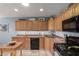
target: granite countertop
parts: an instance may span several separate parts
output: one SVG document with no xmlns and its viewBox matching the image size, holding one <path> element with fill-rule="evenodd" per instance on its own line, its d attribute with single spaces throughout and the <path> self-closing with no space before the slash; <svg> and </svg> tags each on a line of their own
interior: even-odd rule
<svg viewBox="0 0 79 59">
<path fill-rule="evenodd" d="M 53 38 L 57 37 L 64 38 L 59 36 L 58 36 L 54 34 L 48 35 L 31 35 L 27 34 L 29 35 L 17 35 L 13 37 L 46 37 Z"/>
<path fill-rule="evenodd" d="M 14 37 L 44 37 L 44 35 L 17 35 Z"/>
</svg>

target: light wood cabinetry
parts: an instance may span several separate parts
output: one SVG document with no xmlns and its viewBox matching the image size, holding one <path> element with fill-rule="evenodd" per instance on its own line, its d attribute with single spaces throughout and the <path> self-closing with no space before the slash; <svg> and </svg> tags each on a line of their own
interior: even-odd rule
<svg viewBox="0 0 79 59">
<path fill-rule="evenodd" d="M 38 31 L 39 29 L 39 21 L 31 21 L 33 22 L 32 26 L 33 24 L 33 29 L 31 30 Z"/>
<path fill-rule="evenodd" d="M 24 21 L 25 23 L 24 27 L 25 25 L 25 30 L 29 30 L 27 31 L 32 30 L 33 26 L 32 25 L 32 21 Z"/>
<path fill-rule="evenodd" d="M 30 49 L 30 38 L 29 37 L 25 37 L 24 41 L 26 42 L 24 42 L 25 48 L 26 49 Z"/>
<path fill-rule="evenodd" d="M 53 38 L 49 37 L 39 37 L 40 41 L 39 42 L 39 49 L 43 49 L 48 50 L 52 52 L 55 50 L 53 50 L 54 44 Z M 22 42 L 23 43 L 21 48 L 24 49 L 29 49 L 30 51 L 31 47 L 30 49 L 30 44 L 31 38 L 35 38 L 36 37 L 24 36 L 15 36 L 17 37 L 12 37 L 12 41 Z"/>
<path fill-rule="evenodd" d="M 54 24 L 55 26 L 54 27 L 55 31 L 62 31 L 62 18 L 58 18 L 54 19 L 55 23 Z"/>
<path fill-rule="evenodd" d="M 44 30 L 48 30 L 48 22 L 46 21 L 40 21 L 38 22 L 39 26 L 38 24 L 39 28 L 39 31 L 42 30 L 40 31 Z"/>
<path fill-rule="evenodd" d="M 44 40 L 45 42 L 45 37 L 41 37 L 40 40 L 40 49 L 44 49 L 44 42 L 45 44 Z"/>
<path fill-rule="evenodd" d="M 63 21 L 72 17 L 79 15 L 79 4 L 77 3 L 78 4 L 73 4 L 66 10 L 62 13 L 61 14 L 60 16 L 59 16 L 54 19 L 55 21 L 55 31 L 62 31 L 62 21 Z"/>
<path fill-rule="evenodd" d="M 48 30 L 54 30 L 55 28 L 54 29 L 55 24 L 54 19 L 52 17 L 48 19 Z"/>
<path fill-rule="evenodd" d="M 50 51 L 53 52 L 54 50 L 53 51 L 54 43 L 53 38 L 47 37 L 45 37 L 45 49 Z"/>
<path fill-rule="evenodd" d="M 25 30 L 29 31 L 33 31 L 31 30 L 36 31 L 41 31 L 49 29 L 48 28 L 48 22 L 46 21 L 22 21 L 18 20 L 17 22 L 16 20 L 16 31 L 27 31 Z"/>
<path fill-rule="evenodd" d="M 32 30 L 32 21 L 18 21 L 20 20 L 16 21 L 16 31 L 23 31 L 28 30 Z"/>
<path fill-rule="evenodd" d="M 30 40 L 31 37 L 27 36 L 15 36 L 17 37 L 12 37 L 12 41 L 22 42 L 23 43 L 21 48 L 24 49 L 30 49 L 30 42 L 31 38 Z M 44 49 L 44 37 L 39 37 L 40 41 L 39 40 L 40 43 L 39 49 L 40 47 L 40 49 Z M 34 36 L 34 38 L 35 38 L 35 37 Z"/>
</svg>

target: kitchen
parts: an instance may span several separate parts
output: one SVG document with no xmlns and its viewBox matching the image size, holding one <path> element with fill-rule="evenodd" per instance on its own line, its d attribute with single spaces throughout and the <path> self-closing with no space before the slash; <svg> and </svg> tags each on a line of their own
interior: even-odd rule
<svg viewBox="0 0 79 59">
<path fill-rule="evenodd" d="M 1 53 L 0 55 L 3 56 L 8 55 L 8 54 L 12 56 L 14 55 L 15 57 L 15 55 L 18 56 L 16 55 L 23 56 L 38 56 L 36 55 L 41 56 L 39 55 L 44 56 L 66 56 L 79 55 L 79 54 L 72 53 L 71 48 L 75 47 L 75 45 L 78 50 L 78 44 L 73 44 L 73 45 L 68 43 L 72 43 L 74 42 L 70 42 L 73 40 L 69 40 L 69 38 L 74 40 L 74 39 L 78 40 L 79 35 L 78 31 L 79 31 L 78 23 L 79 15 L 78 17 L 79 13 L 78 15 L 79 9 L 79 4 L 77 3 L 58 3 L 52 4 L 54 3 L 49 3 L 43 4 L 45 3 L 38 3 L 40 4 L 36 3 L 37 4 L 33 3 L 29 3 L 29 6 L 25 6 L 25 4 L 17 3 L 4 3 L 0 4 L 1 11 L 0 9 L 0 15 L 1 16 L 0 19 L 0 49 Z M 1 26 L 6 24 L 8 26 L 2 26 L 4 27 Z M 5 27 L 8 29 L 6 31 Z M 66 51 L 67 52 L 62 52 L 62 51 Z M 6 11 L 2 11 L 4 10 L 6 9 Z M 3 8 L 2 9 L 1 7 L 5 7 Z M 76 49 L 77 53 L 78 51 Z M 39 8 L 39 13 L 38 11 Z M 52 16 L 55 15 L 57 16 Z M 77 41 L 76 43 L 78 43 Z"/>
</svg>

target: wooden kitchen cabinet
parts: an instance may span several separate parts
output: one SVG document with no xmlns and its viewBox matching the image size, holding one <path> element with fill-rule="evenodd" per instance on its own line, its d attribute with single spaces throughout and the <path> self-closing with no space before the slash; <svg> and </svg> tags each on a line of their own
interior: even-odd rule
<svg viewBox="0 0 79 59">
<path fill-rule="evenodd" d="M 12 41 L 21 42 L 22 42 L 22 44 L 21 49 L 29 49 L 30 50 L 31 49 L 30 42 L 32 37 L 26 36 L 15 36 L 17 37 L 12 37 Z M 44 42 L 45 38 L 43 37 L 39 37 L 40 41 L 39 42 L 39 49 L 44 49 Z M 35 38 L 34 36 L 33 38 Z"/>
<path fill-rule="evenodd" d="M 24 30 L 24 23 L 25 25 L 24 21 L 16 21 L 16 31 L 23 30 Z"/>
<path fill-rule="evenodd" d="M 73 4 L 69 7 L 62 13 L 59 15 L 61 16 L 59 16 L 55 18 L 54 17 L 55 23 L 55 31 L 62 31 L 62 21 L 64 21 L 65 20 L 73 17 L 79 15 L 79 4 L 77 3 L 78 4 Z"/>
<path fill-rule="evenodd" d="M 16 31 L 21 31 L 32 30 L 32 21 L 18 21 L 20 20 L 16 21 Z"/>
<path fill-rule="evenodd" d="M 46 21 L 40 21 L 38 22 L 39 26 L 38 24 L 39 28 L 39 32 L 40 31 L 48 30 L 48 22 Z"/>
<path fill-rule="evenodd" d="M 53 38 L 47 37 L 45 37 L 45 49 L 50 51 L 53 52 L 54 51 L 53 46 L 54 48 L 54 43 Z"/>
<path fill-rule="evenodd" d="M 39 42 L 39 47 L 40 51 L 42 49 L 48 50 L 52 52 L 54 51 L 53 46 L 54 48 L 54 43 L 53 38 L 49 37 L 37 37 L 40 39 Z M 12 37 L 12 41 L 22 42 L 23 43 L 21 48 L 23 49 L 27 49 L 30 50 L 31 48 L 31 43 L 30 45 L 31 39 L 31 38 L 35 38 L 36 37 L 24 36 L 15 36 L 17 37 Z"/>
<path fill-rule="evenodd" d="M 55 24 L 54 22 L 55 26 L 55 31 L 62 31 L 62 20 L 64 19 L 60 18 L 53 19 L 55 20 Z"/>
<path fill-rule="evenodd" d="M 20 31 L 18 30 L 22 31 L 23 30 L 24 31 L 26 29 L 25 24 L 26 26 L 26 22 L 24 21 L 16 21 L 16 31 Z"/>
<path fill-rule="evenodd" d="M 42 21 L 42 28 L 41 26 L 42 30 L 48 30 L 48 21 Z"/>
<path fill-rule="evenodd" d="M 40 49 L 44 49 L 45 47 L 44 48 L 45 41 L 45 37 L 40 37 Z"/>
<path fill-rule="evenodd" d="M 31 21 L 34 23 L 32 24 L 33 26 L 32 30 L 34 31 L 38 31 L 39 29 L 39 21 Z"/>
<path fill-rule="evenodd" d="M 32 26 L 33 22 L 31 21 L 23 21 L 27 24 L 23 25 L 25 26 L 25 30 L 29 31 L 30 29 L 30 31 L 33 30 L 33 24 Z"/>
<path fill-rule="evenodd" d="M 53 18 L 52 17 L 48 19 L 48 30 L 55 30 L 55 26 L 54 28 L 55 24 L 53 23 L 55 23 Z"/>
<path fill-rule="evenodd" d="M 25 37 L 24 41 L 26 42 L 24 42 L 25 48 L 26 49 L 30 49 L 30 38 L 29 37 Z"/>
<path fill-rule="evenodd" d="M 16 21 L 16 31 L 43 31 L 48 30 L 48 22 L 46 21 L 23 21 L 20 20 Z"/>
</svg>

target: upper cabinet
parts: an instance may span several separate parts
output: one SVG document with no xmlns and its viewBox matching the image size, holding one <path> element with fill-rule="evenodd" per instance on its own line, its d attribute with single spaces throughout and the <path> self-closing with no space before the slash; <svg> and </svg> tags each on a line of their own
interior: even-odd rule
<svg viewBox="0 0 79 59">
<path fill-rule="evenodd" d="M 40 21 L 38 22 L 39 26 L 39 30 L 44 30 L 42 31 L 47 30 L 48 30 L 48 21 Z"/>
<path fill-rule="evenodd" d="M 32 22 L 30 21 L 18 21 L 20 20 L 16 21 L 16 31 L 20 31 L 31 30 L 32 28 Z"/>
<path fill-rule="evenodd" d="M 79 3 L 74 4 L 76 3 L 73 4 L 67 8 L 64 12 L 59 15 L 61 16 L 59 16 L 54 19 L 55 21 L 55 31 L 62 31 L 62 23 L 63 21 L 68 19 L 69 21 L 70 19 L 71 18 L 75 16 L 79 15 Z"/>
<path fill-rule="evenodd" d="M 54 25 L 55 29 L 53 30 L 58 31 L 62 31 L 62 18 L 60 16 L 59 18 L 55 18 L 54 20 L 55 24 L 54 23 L 55 27 Z"/>
<path fill-rule="evenodd" d="M 16 22 L 16 31 L 44 31 L 48 30 L 48 22 L 46 21 L 42 21 L 36 20 L 38 21 L 31 21 L 27 20 L 25 21 L 19 20 L 17 21 Z"/>
<path fill-rule="evenodd" d="M 48 19 L 48 29 L 50 30 L 54 30 L 55 29 L 54 25 L 55 27 L 55 23 L 53 18 L 52 17 Z"/>
</svg>

